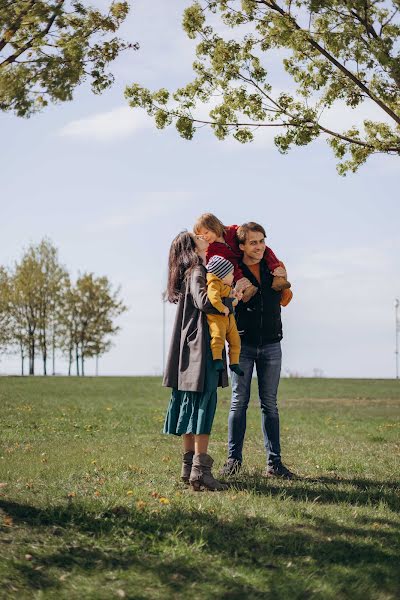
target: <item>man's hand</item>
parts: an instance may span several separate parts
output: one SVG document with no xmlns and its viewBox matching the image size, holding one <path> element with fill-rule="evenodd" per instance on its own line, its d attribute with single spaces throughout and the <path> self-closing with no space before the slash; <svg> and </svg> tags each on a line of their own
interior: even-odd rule
<svg viewBox="0 0 400 600">
<path fill-rule="evenodd" d="M 252 285 L 250 281 L 245 277 L 243 277 L 237 281 L 235 287 L 236 290 L 239 291 L 244 291 L 244 290 Z"/>
<path fill-rule="evenodd" d="M 285 268 L 280 266 L 276 268 L 275 269 L 272 273 L 273 276 L 282 277 L 286 278 L 287 280 L 287 273 Z"/>
<path fill-rule="evenodd" d="M 251 284 L 250 287 L 246 288 L 244 292 L 243 293 L 242 300 L 245 304 L 247 302 L 257 293 L 258 289 L 257 287 Z"/>
</svg>

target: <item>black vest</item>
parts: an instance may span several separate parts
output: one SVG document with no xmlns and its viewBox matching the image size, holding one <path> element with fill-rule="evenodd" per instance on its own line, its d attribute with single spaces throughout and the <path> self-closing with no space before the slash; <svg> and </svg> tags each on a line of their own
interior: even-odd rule
<svg viewBox="0 0 400 600">
<path fill-rule="evenodd" d="M 280 303 L 281 293 L 275 291 L 271 288 L 273 277 L 269 271 L 265 261 L 261 259 L 260 266 L 260 271 L 261 285 L 244 263 L 239 264 L 243 274 L 247 278 L 259 289 L 250 301 L 246 303 L 240 301 L 236 308 L 235 313 L 239 333 L 243 343 L 257 346 L 280 341 L 282 336 L 281 308 Z"/>
</svg>

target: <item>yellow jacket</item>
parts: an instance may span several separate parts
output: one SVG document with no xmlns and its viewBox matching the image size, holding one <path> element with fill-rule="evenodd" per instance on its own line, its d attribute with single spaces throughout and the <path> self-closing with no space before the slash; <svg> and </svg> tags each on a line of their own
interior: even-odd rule
<svg viewBox="0 0 400 600">
<path fill-rule="evenodd" d="M 226 308 L 221 299 L 225 297 L 229 297 L 232 288 L 228 285 L 223 283 L 223 281 L 215 275 L 211 273 L 207 273 L 207 294 L 209 299 L 211 303 L 220 313 L 224 313 L 225 308 Z"/>
</svg>

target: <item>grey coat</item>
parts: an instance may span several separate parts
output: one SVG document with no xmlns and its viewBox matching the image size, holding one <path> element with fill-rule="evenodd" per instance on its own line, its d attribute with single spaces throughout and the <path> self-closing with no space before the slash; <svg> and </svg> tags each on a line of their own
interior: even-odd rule
<svg viewBox="0 0 400 600">
<path fill-rule="evenodd" d="M 206 275 L 206 270 L 204 266 L 200 265 L 194 268 L 190 276 L 183 284 L 181 290 L 181 296 L 178 304 L 168 357 L 163 381 L 163 385 L 183 391 L 189 391 L 202 392 L 204 385 L 207 347 L 209 340 L 207 333 L 208 326 L 206 313 L 219 314 L 210 303 L 207 296 Z M 223 352 L 224 368 L 219 379 L 219 386 L 228 387 L 225 351 Z"/>
</svg>

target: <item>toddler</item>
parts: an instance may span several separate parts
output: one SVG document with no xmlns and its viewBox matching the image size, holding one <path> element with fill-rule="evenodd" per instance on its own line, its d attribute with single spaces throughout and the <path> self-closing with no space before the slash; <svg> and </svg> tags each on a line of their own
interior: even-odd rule
<svg viewBox="0 0 400 600">
<path fill-rule="evenodd" d="M 207 318 L 211 337 L 211 348 L 214 364 L 217 370 L 223 370 L 222 352 L 225 346 L 225 340 L 227 340 L 229 345 L 229 355 L 230 369 L 242 377 L 243 373 L 239 366 L 239 359 L 241 346 L 240 337 L 238 332 L 234 315 L 229 313 L 229 309 L 222 303 L 222 298 L 235 295 L 232 305 L 235 307 L 241 298 L 242 292 L 233 292 L 232 287 L 234 276 L 234 266 L 231 262 L 220 256 L 215 255 L 209 261 L 207 265 L 207 294 L 211 303 L 221 314 L 215 315 L 207 314 Z"/>
</svg>

